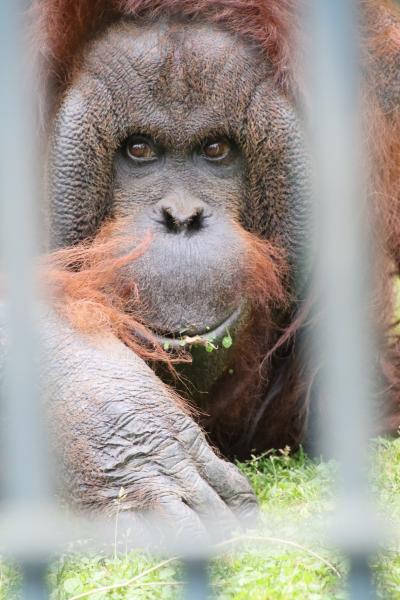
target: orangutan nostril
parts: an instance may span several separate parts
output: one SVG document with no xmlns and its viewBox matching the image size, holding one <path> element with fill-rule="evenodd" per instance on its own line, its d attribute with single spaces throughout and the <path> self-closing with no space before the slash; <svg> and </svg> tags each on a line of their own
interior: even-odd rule
<svg viewBox="0 0 400 600">
<path fill-rule="evenodd" d="M 200 207 L 195 207 L 190 213 L 182 211 L 182 212 L 172 207 L 162 207 L 162 213 L 163 223 L 167 231 L 171 233 L 192 232 L 200 231 L 203 225 L 204 217 L 204 210 Z"/>
</svg>

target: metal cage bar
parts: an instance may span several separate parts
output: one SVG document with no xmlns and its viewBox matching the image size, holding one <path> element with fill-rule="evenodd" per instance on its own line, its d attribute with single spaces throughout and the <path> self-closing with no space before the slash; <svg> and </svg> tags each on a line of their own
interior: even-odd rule
<svg viewBox="0 0 400 600">
<path fill-rule="evenodd" d="M 314 346 L 323 357 L 322 384 L 318 391 L 324 402 L 324 417 L 321 429 L 324 450 L 339 460 L 338 496 L 339 508 L 335 523 L 336 541 L 348 557 L 350 564 L 349 585 L 350 597 L 355 600 L 375 597 L 368 558 L 376 548 L 375 532 L 376 518 L 369 496 L 368 473 L 368 439 L 371 431 L 372 391 L 371 374 L 373 370 L 374 334 L 368 307 L 373 259 L 365 219 L 359 219 L 360 209 L 365 208 L 367 178 L 362 148 L 361 109 L 361 84 L 359 58 L 359 16 L 357 0 L 314 0 L 311 4 L 310 20 L 312 35 L 311 110 L 309 116 L 312 134 L 312 148 L 316 167 L 315 206 L 317 221 L 317 288 L 321 298 L 319 325 L 316 329 Z"/>
<path fill-rule="evenodd" d="M 29 526 L 35 519 L 35 513 L 48 503 L 48 465 L 46 459 L 45 439 L 40 414 L 38 377 L 34 362 L 38 349 L 35 328 L 36 297 L 33 264 L 37 255 L 38 181 L 38 147 L 35 138 L 33 75 L 28 66 L 22 23 L 26 3 L 15 0 L 6 0 L 0 3 L 0 78 L 2 82 L 0 96 L 0 186 L 1 192 L 0 227 L 2 266 L 7 292 L 2 312 L 8 343 L 1 397 L 2 475 L 2 501 L 23 530 L 20 537 L 32 535 Z M 48 597 L 46 582 L 46 564 L 40 556 L 35 560 L 21 558 L 22 578 L 22 597 L 27 600 L 44 599 Z"/>
</svg>

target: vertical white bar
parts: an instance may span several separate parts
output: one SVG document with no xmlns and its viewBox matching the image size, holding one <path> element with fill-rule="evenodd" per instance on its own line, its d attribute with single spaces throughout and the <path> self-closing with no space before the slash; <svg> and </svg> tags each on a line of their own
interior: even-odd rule
<svg viewBox="0 0 400 600">
<path fill-rule="evenodd" d="M 321 295 L 321 317 L 316 331 L 315 348 L 319 358 L 323 356 L 319 393 L 323 407 L 322 439 L 324 449 L 340 461 L 338 484 L 339 512 L 337 519 L 338 542 L 347 553 L 350 561 L 349 583 L 351 598 L 372 598 L 375 594 L 368 565 L 368 552 L 374 549 L 373 523 L 374 517 L 369 496 L 368 479 L 368 440 L 371 430 L 372 391 L 374 339 L 369 303 L 373 255 L 364 218 L 366 181 L 361 139 L 361 111 L 358 34 L 359 30 L 358 3 L 354 0 L 314 0 L 311 4 L 312 56 L 311 75 L 312 86 L 310 119 L 316 170 L 315 202 L 317 214 L 317 282 Z"/>
<path fill-rule="evenodd" d="M 2 391 L 2 437 L 4 457 L 5 488 L 3 494 L 12 501 L 32 503 L 42 499 L 47 493 L 47 481 L 38 394 L 38 379 L 33 360 L 38 358 L 35 327 L 36 294 L 34 272 L 34 261 L 37 255 L 38 182 L 39 146 L 35 136 L 33 84 L 32 75 L 28 67 L 22 25 L 22 13 L 24 4 L 14 0 L 4 0 L 0 5 L 0 79 L 2 83 L 0 93 L 0 218 L 1 268 L 4 279 L 5 294 L 3 316 L 7 338 L 5 349 L 5 360 L 4 385 Z"/>
<path fill-rule="evenodd" d="M 39 146 L 35 138 L 33 76 L 27 64 L 28 58 L 22 24 L 22 15 L 27 3 L 14 0 L 1 0 L 0 7 L 0 215 L 1 271 L 4 284 L 1 312 L 2 340 L 0 362 L 2 378 L 0 414 L 2 477 L 1 498 L 4 510 L 8 510 L 23 530 L 18 537 L 21 541 L 30 539 L 29 525 L 34 523 L 36 513 L 48 498 L 47 465 L 42 421 L 40 411 L 38 377 L 34 362 L 38 357 L 35 327 L 36 294 L 34 272 L 34 260 L 37 255 L 38 182 Z M 46 568 L 42 557 L 27 557 L 22 565 L 22 597 L 31 600 L 43 600 L 48 597 L 45 578 Z"/>
</svg>

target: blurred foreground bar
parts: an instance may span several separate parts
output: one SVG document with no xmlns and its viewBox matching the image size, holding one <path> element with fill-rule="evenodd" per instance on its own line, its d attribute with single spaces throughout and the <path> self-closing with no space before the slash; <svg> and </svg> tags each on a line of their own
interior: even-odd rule
<svg viewBox="0 0 400 600">
<path fill-rule="evenodd" d="M 43 428 L 39 405 L 38 378 L 34 364 L 38 349 L 35 333 L 36 298 L 33 265 L 37 252 L 38 181 L 39 145 L 35 135 L 35 100 L 33 92 L 33 74 L 28 64 L 28 53 L 22 25 L 22 15 L 28 3 L 15 0 L 1 0 L 0 5 L 0 173 L 1 202 L 0 207 L 1 270 L 5 278 L 6 298 L 2 310 L 1 326 L 5 328 L 7 339 L 7 357 L 1 396 L 1 451 L 2 471 L 1 492 L 2 509 L 21 529 L 18 538 L 30 540 L 30 524 L 35 522 L 36 513 L 47 505 L 49 496 L 48 475 Z M 35 600 L 47 598 L 45 579 L 46 563 L 43 557 L 24 557 L 22 547 L 21 562 L 23 576 L 22 595 L 24 599 Z"/>
<path fill-rule="evenodd" d="M 372 240 L 368 241 L 366 222 L 360 219 L 365 201 L 367 181 L 362 148 L 360 76 L 358 39 L 359 13 L 357 0 L 313 0 L 311 4 L 311 18 L 306 25 L 312 28 L 311 103 L 309 118 L 316 171 L 315 204 L 317 223 L 317 282 L 321 313 L 315 333 L 314 358 L 318 361 L 323 356 L 318 392 L 323 408 L 323 421 L 321 429 L 321 449 L 340 461 L 338 484 L 339 507 L 334 526 L 335 540 L 350 560 L 349 587 L 350 599 L 365 600 L 376 597 L 368 561 L 377 548 L 377 522 L 370 498 L 368 482 L 368 440 L 371 431 L 374 341 L 373 326 L 368 308 L 373 265 Z"/>
<path fill-rule="evenodd" d="M 198 560 L 188 559 L 183 561 L 184 583 L 184 600 L 206 600 L 213 597 L 210 584 L 209 561 L 199 558 Z"/>
</svg>

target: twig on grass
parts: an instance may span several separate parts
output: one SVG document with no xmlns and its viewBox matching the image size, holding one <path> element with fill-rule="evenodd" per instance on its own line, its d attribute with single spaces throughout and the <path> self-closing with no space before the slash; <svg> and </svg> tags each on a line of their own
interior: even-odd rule
<svg viewBox="0 0 400 600">
<path fill-rule="evenodd" d="M 74 596 L 69 600 L 81 600 L 82 598 L 86 598 L 97 593 L 110 591 L 129 586 L 135 583 L 136 581 L 166 565 L 178 559 L 178 557 L 172 557 L 165 560 L 144 571 L 136 576 L 126 581 L 123 581 L 119 583 L 101 587 L 90 590 Z"/>
<path fill-rule="evenodd" d="M 324 564 L 331 570 L 332 570 L 337 577 L 341 578 L 341 574 L 338 570 L 332 563 L 316 552 L 305 546 L 299 543 L 284 539 L 271 536 L 265 536 L 243 535 L 221 543 L 219 546 L 231 544 L 241 540 L 248 541 L 270 542 L 278 544 L 286 545 L 299 550 L 312 556 L 320 561 Z"/>
<path fill-rule="evenodd" d="M 248 541 L 269 542 L 289 546 L 305 553 L 317 559 L 334 572 L 337 577 L 341 579 L 341 575 L 338 570 L 332 563 L 316 552 L 301 544 L 290 540 L 269 536 L 242 535 L 220 543 L 214 547 L 221 548 L 225 546 L 232 545 L 240 541 Z M 118 583 L 93 589 L 71 597 L 70 600 L 81 600 L 97 593 L 111 591 L 125 587 L 129 587 L 147 575 L 159 569 L 164 566 L 180 559 L 180 557 L 174 556 L 159 563 L 128 580 Z M 181 585 L 177 582 L 171 582 L 171 586 L 173 584 Z M 150 584 L 141 584 L 141 586 Z M 156 584 L 160 585 L 161 581 Z"/>
</svg>

